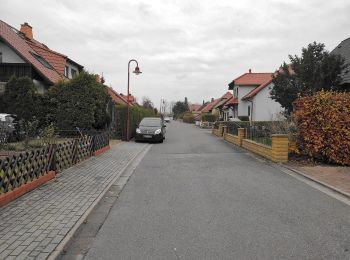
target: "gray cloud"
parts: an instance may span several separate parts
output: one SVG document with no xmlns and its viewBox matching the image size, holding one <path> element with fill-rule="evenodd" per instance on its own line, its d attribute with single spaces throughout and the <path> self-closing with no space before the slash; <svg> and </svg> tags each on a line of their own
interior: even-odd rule
<svg viewBox="0 0 350 260">
<path fill-rule="evenodd" d="M 97 73 L 103 72 L 108 83 L 119 92 L 126 92 L 127 63 L 130 58 L 137 58 L 144 73 L 137 77 L 133 75 L 131 81 L 131 91 L 141 100 L 141 96 L 149 96 L 157 106 L 162 97 L 169 101 L 182 99 L 186 96 L 193 102 L 198 102 L 222 95 L 227 89 L 227 83 L 250 68 L 257 72 L 274 71 L 283 61 L 288 59 L 288 54 L 299 54 L 302 47 L 315 40 L 324 43 L 330 51 L 342 40 L 350 36 L 348 29 L 350 25 L 350 3 L 346 0 L 323 1 L 319 0 L 304 1 L 300 0 L 251 0 L 241 1 L 223 0 L 219 1 L 203 0 L 136 0 L 132 1 L 122 0 L 97 1 L 91 0 L 62 0 L 58 1 L 30 0 L 26 1 L 16 0 L 7 1 L 1 0 L 1 19 L 18 28 L 21 23 L 28 22 L 33 26 L 35 38 L 43 42 L 56 51 L 61 52 L 85 66 L 89 71 Z"/>
</svg>

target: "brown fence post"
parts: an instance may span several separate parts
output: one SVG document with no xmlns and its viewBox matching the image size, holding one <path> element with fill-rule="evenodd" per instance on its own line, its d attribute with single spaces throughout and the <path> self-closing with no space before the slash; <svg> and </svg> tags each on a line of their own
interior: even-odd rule
<svg viewBox="0 0 350 260">
<path fill-rule="evenodd" d="M 272 161 L 284 163 L 282 162 L 288 162 L 289 141 L 288 136 L 289 135 L 279 134 L 275 134 L 273 135 L 272 136 L 272 158 L 274 160 Z"/>
<path fill-rule="evenodd" d="M 50 146 L 51 152 L 49 164 L 48 170 L 51 171 L 55 171 L 55 173 L 57 169 L 56 166 L 56 155 L 57 145 L 55 144 L 51 144 Z"/>
</svg>

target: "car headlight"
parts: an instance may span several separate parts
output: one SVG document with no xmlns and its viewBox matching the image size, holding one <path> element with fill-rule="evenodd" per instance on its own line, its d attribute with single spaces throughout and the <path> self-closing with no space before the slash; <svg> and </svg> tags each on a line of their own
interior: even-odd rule
<svg viewBox="0 0 350 260">
<path fill-rule="evenodd" d="M 161 133 L 161 129 L 157 129 L 155 132 L 156 135 Z"/>
<path fill-rule="evenodd" d="M 140 134 L 141 132 L 141 131 L 138 127 L 136 130 L 136 133 Z"/>
</svg>

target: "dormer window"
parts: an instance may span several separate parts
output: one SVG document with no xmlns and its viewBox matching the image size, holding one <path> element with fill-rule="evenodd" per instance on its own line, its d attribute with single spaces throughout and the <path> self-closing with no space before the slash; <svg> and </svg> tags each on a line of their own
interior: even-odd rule
<svg viewBox="0 0 350 260">
<path fill-rule="evenodd" d="M 43 57 L 33 52 L 30 52 L 33 57 L 35 58 L 45 67 L 52 70 L 53 68 Z"/>
<path fill-rule="evenodd" d="M 71 75 L 73 79 L 76 75 L 77 73 L 77 71 L 75 69 L 71 69 Z"/>
<path fill-rule="evenodd" d="M 67 66 L 65 66 L 64 72 L 64 76 L 68 78 L 69 74 L 69 67 Z"/>
</svg>

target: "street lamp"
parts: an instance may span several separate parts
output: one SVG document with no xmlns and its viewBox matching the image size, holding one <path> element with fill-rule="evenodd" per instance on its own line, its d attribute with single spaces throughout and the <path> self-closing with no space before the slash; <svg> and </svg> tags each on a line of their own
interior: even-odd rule
<svg viewBox="0 0 350 260">
<path fill-rule="evenodd" d="M 126 140 L 129 141 L 129 124 L 130 120 L 129 115 L 129 109 L 130 95 L 129 91 L 130 83 L 130 66 L 131 62 L 135 62 L 136 64 L 136 66 L 133 72 L 134 73 L 137 75 L 142 73 L 139 68 L 138 63 L 135 59 L 131 59 L 128 63 L 128 76 L 127 93 L 127 114 L 126 131 Z"/>
</svg>

